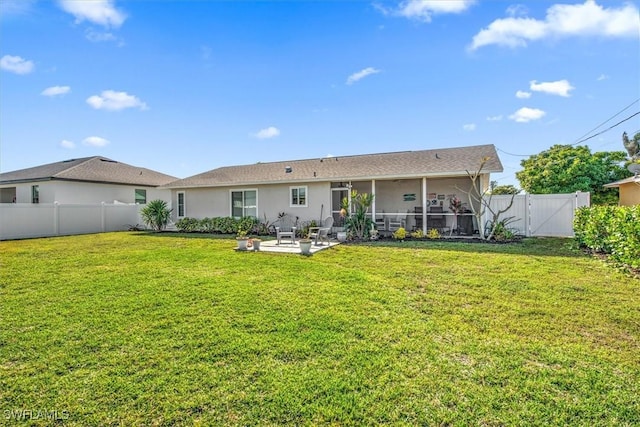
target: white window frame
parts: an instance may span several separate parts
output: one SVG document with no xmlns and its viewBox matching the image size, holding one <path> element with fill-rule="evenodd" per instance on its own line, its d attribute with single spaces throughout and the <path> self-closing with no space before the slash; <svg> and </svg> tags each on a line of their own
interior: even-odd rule
<svg viewBox="0 0 640 427">
<path fill-rule="evenodd" d="M 300 207 L 308 207 L 308 199 L 309 197 L 308 186 L 290 186 L 289 189 L 289 198 L 290 206 L 291 208 Z M 300 204 L 299 201 L 299 194 L 301 189 L 304 189 L 304 193 L 305 195 L 304 200 L 304 204 Z M 293 191 L 297 189 L 298 197 L 298 203 L 294 203 L 294 198 Z"/>
<path fill-rule="evenodd" d="M 31 188 L 31 203 L 34 204 L 39 204 L 40 202 L 40 186 L 38 185 L 32 185 Z"/>
<path fill-rule="evenodd" d="M 184 191 L 179 191 L 177 192 L 176 207 L 177 207 L 176 212 L 177 218 L 185 218 L 186 216 L 186 192 Z M 180 195 L 182 195 L 182 215 L 180 215 Z"/>
<path fill-rule="evenodd" d="M 245 203 L 245 193 L 248 191 L 255 191 L 255 197 L 256 201 L 255 208 L 256 213 L 255 217 L 257 217 L 259 210 L 258 208 L 259 204 L 259 192 L 257 188 L 240 188 L 236 189 L 229 189 L 229 204 L 230 212 L 229 217 L 239 218 L 234 216 L 233 211 L 233 193 L 238 192 L 243 192 L 243 215 L 241 218 L 247 217 L 246 213 L 247 207 L 251 208 L 253 206 L 247 206 Z"/>
<path fill-rule="evenodd" d="M 135 189 L 134 190 L 134 202 L 137 204 L 147 204 L 147 190 L 142 188 L 137 188 Z M 144 202 L 139 203 L 138 200 L 137 193 L 139 192 L 144 192 Z"/>
</svg>

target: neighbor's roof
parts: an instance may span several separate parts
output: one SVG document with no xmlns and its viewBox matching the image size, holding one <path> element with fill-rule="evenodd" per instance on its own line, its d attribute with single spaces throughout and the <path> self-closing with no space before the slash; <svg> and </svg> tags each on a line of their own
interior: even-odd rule
<svg viewBox="0 0 640 427">
<path fill-rule="evenodd" d="M 467 171 L 476 172 L 483 158 L 489 158 L 482 172 L 502 172 L 503 168 L 493 144 L 476 146 L 374 154 L 262 163 L 248 165 L 223 167 L 173 182 L 164 187 L 171 188 L 214 187 L 237 185 L 250 185 L 276 183 L 320 181 L 341 181 L 365 179 L 395 179 L 425 177 L 467 176 Z"/>
<path fill-rule="evenodd" d="M 610 188 L 614 187 L 618 187 L 621 185 L 629 183 L 640 183 L 640 175 L 636 175 L 636 176 L 629 177 L 621 180 L 610 183 L 604 185 L 604 187 Z"/>
<path fill-rule="evenodd" d="M 0 174 L 0 184 L 6 184 L 52 180 L 60 180 L 118 184 L 125 184 L 147 186 L 160 186 L 173 181 L 177 178 L 148 169 L 134 166 L 112 160 L 104 157 L 96 156 L 68 160 Z"/>
</svg>

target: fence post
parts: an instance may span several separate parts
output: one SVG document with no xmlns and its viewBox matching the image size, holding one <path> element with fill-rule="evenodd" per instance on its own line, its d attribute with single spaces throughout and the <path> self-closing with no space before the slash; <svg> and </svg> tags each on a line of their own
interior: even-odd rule
<svg viewBox="0 0 640 427">
<path fill-rule="evenodd" d="M 55 201 L 54 200 L 53 213 L 53 217 L 54 235 L 58 236 L 59 234 L 59 202 Z"/>
<path fill-rule="evenodd" d="M 102 203 L 101 201 L 101 231 L 104 232 L 106 231 L 106 208 L 104 200 Z"/>
<path fill-rule="evenodd" d="M 525 216 L 525 233 L 526 237 L 531 237 L 532 233 L 531 232 L 531 200 L 530 195 L 529 193 L 525 193 L 525 210 L 524 208 Z"/>
</svg>

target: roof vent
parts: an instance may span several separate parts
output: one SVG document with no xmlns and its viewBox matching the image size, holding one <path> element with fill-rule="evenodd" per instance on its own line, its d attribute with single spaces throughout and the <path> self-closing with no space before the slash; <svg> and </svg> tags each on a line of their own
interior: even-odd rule
<svg viewBox="0 0 640 427">
<path fill-rule="evenodd" d="M 292 167 L 290 166 L 285 166 L 285 173 L 292 173 Z"/>
</svg>

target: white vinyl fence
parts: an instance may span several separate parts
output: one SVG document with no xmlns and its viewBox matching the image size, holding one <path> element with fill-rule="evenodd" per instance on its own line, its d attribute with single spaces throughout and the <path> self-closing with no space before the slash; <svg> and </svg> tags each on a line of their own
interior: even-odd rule
<svg viewBox="0 0 640 427">
<path fill-rule="evenodd" d="M 61 204 L 57 203 L 49 204 L 0 204 L 0 240 L 4 240 L 93 233 L 126 230 L 131 226 L 142 223 L 140 216 L 140 210 L 144 205 L 114 204 Z"/>
<path fill-rule="evenodd" d="M 525 236 L 542 236 L 573 237 L 573 222 L 576 209 L 585 206 L 590 206 L 590 193 L 586 192 L 575 192 L 577 193 L 563 194 L 531 195 L 532 194 L 516 195 L 512 207 L 500 218 L 514 217 L 514 221 L 507 226 Z M 511 200 L 511 196 L 505 195 L 491 197 L 491 206 L 494 211 L 506 208 Z"/>
</svg>

